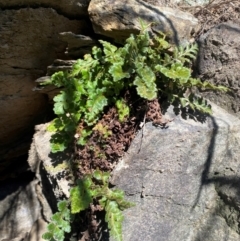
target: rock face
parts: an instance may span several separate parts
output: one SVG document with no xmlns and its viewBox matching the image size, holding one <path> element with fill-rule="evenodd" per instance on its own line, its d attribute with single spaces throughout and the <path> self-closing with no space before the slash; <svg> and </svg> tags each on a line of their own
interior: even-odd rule
<svg viewBox="0 0 240 241">
<path fill-rule="evenodd" d="M 240 21 L 236 21 L 235 23 L 223 23 L 211 29 L 205 34 L 201 37 L 199 42 L 200 46 L 199 58 L 197 63 L 198 67 L 198 75 L 202 80 L 206 80 L 212 83 L 224 85 L 234 90 L 227 94 L 223 94 L 208 92 L 203 93 L 203 95 L 215 103 L 232 113 L 240 117 L 240 90 L 239 88 L 240 74 L 239 70 L 240 66 L 239 62 L 240 56 Z"/>
<path fill-rule="evenodd" d="M 175 43 L 179 44 L 179 41 L 189 40 L 190 34 L 193 29 L 197 27 L 198 21 L 191 14 L 175 9 L 164 7 L 157 7 L 140 0 L 103 0 L 91 0 L 88 10 L 93 26 L 95 32 L 112 38 L 118 41 L 125 39 L 132 33 L 138 33 L 140 28 L 139 18 L 140 18 L 148 23 L 154 22 L 153 31 L 161 31 L 169 35 Z"/>
<path fill-rule="evenodd" d="M 9 160 L 22 154 L 27 152 L 29 146 L 29 142 L 25 145 L 26 137 L 29 132 L 37 122 L 42 119 L 47 106 L 47 97 L 45 95 L 31 91 L 35 84 L 34 80 L 45 75 L 47 66 L 52 63 L 55 58 L 64 58 L 64 52 L 67 44 L 59 39 L 59 32 L 72 31 L 78 34 L 86 28 L 85 21 L 71 20 L 59 14 L 54 10 L 50 8 L 25 8 L 17 10 L 0 10 L 0 49 L 1 53 L 0 66 L 1 71 L 0 78 L 0 103 L 1 109 L 0 124 L 1 128 L 0 133 L 0 156 L 1 168 L 10 164 Z M 11 1 L 3 1 L 10 4 Z"/>
<path fill-rule="evenodd" d="M 67 154 L 63 153 L 57 153 L 55 154 L 51 153 L 50 143 L 50 139 L 52 134 L 46 130 L 48 124 L 36 125 L 36 132 L 34 135 L 33 140 L 29 154 L 28 162 L 30 166 L 32 171 L 36 173 L 36 177 L 40 183 L 41 191 L 42 195 L 41 195 L 43 209 L 43 215 L 46 220 L 50 220 L 51 214 L 49 211 L 49 206 L 44 204 L 49 203 L 51 209 L 56 211 L 56 204 L 58 200 L 65 198 L 69 198 L 69 181 L 67 181 L 68 177 L 72 177 L 70 165 L 71 159 Z"/>
<path fill-rule="evenodd" d="M 30 230 L 35 221 L 40 217 L 41 213 L 41 207 L 38 201 L 35 189 L 36 181 L 32 181 L 31 184 L 20 180 L 16 183 L 1 184 L 0 193 L 0 221 L 1 219 L 0 232 L 1 236 L 0 240 L 12 240 L 21 241 L 27 234 Z"/>
<path fill-rule="evenodd" d="M 135 202 L 137 206 L 124 211 L 125 217 L 123 231 L 123 241 L 150 240 L 168 241 L 183 240 L 194 241 L 198 240 L 205 241 L 233 241 L 240 240 L 239 217 L 240 212 L 239 205 L 240 199 L 239 195 L 240 167 L 239 161 L 240 152 L 239 148 L 240 140 L 240 123 L 239 119 L 229 114 L 222 109 L 215 106 L 213 116 L 208 118 L 202 123 L 190 119 L 186 120 L 172 114 L 167 115 L 174 119 L 167 129 L 156 128 L 150 123 L 146 124 L 143 134 L 139 133 L 133 142 L 127 154 L 117 166 L 113 174 L 112 182 L 119 188 L 123 189 L 126 193 L 128 200 Z"/>
<path fill-rule="evenodd" d="M 0 8 L 6 10 L 4 9 L 23 8 L 31 8 L 31 7 L 35 8 L 44 7 L 56 9 L 59 13 L 63 14 L 66 16 L 73 17 L 86 16 L 87 14 L 87 10 L 90 0 L 70 0 L 72 1 L 66 0 L 50 0 L 52 1 L 46 0 L 37 0 L 39 1 L 31 0 L 23 0 L 25 1 L 19 0 L 10 0 L 6 1 L 1 1 L 0 4 Z"/>
</svg>

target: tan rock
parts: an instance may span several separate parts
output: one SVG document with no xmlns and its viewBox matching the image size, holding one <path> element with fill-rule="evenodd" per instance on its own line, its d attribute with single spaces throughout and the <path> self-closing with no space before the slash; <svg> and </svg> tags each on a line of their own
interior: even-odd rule
<svg viewBox="0 0 240 241">
<path fill-rule="evenodd" d="M 0 16 L 0 83 L 0 167 L 2 167 L 2 161 L 16 156 L 16 149 L 14 149 L 18 140 L 23 142 L 29 131 L 33 131 L 33 126 L 41 120 L 43 120 L 44 111 L 48 102 L 46 95 L 32 91 L 36 84 L 34 81 L 38 78 L 45 75 L 47 67 L 55 58 L 64 58 L 64 52 L 67 44 L 59 39 L 59 32 L 71 31 L 77 34 L 82 32 L 86 27 L 85 21 L 71 20 L 59 14 L 54 10 L 50 8 L 24 8 L 17 10 L 2 10 Z M 17 153 L 27 153 L 28 145 L 21 145 L 25 147 Z M 0 6 L 4 4 L 1 1 Z M 6 2 L 14 2 L 12 1 L 3 1 Z"/>
<path fill-rule="evenodd" d="M 179 10 L 166 7 L 157 7 L 140 0 L 137 1 L 133 0 L 91 0 L 88 10 L 93 26 L 95 32 L 113 38 L 118 41 L 120 41 L 128 37 L 130 33 L 138 33 L 140 28 L 139 19 L 140 18 L 148 23 L 155 23 L 154 27 L 152 28 L 153 32 L 161 31 L 169 35 L 177 45 L 180 41 L 189 40 L 191 32 L 198 26 L 198 20 L 190 14 Z"/>
</svg>

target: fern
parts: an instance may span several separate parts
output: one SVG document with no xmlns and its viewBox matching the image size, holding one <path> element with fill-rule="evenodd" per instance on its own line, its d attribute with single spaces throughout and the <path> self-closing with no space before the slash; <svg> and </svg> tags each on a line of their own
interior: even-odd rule
<svg viewBox="0 0 240 241">
<path fill-rule="evenodd" d="M 65 233 L 70 233 L 71 231 L 70 220 L 71 216 L 70 215 L 70 211 L 68 208 L 68 206 L 67 201 L 59 201 L 57 207 L 58 205 L 58 212 L 57 212 L 51 217 L 52 221 L 47 227 L 48 231 L 47 232 L 43 234 L 42 238 L 46 240 L 53 241 L 63 241 L 65 237 Z"/>
<path fill-rule="evenodd" d="M 141 21 L 142 30 L 138 36 L 132 35 L 126 40 L 125 46 L 119 48 L 106 41 L 100 40 L 102 48 L 94 47 L 92 51 L 92 55 L 88 54 L 82 59 L 77 60 L 70 72 L 60 72 L 53 74 L 49 83 L 65 88 L 54 99 L 54 112 L 58 116 L 49 127 L 48 130 L 55 132 L 51 140 L 51 144 L 52 152 L 64 151 L 74 140 L 74 136 L 78 136 L 78 145 L 85 145 L 97 122 L 102 115 L 105 107 L 117 103 L 121 100 L 120 95 L 121 91 L 130 87 L 135 86 L 139 96 L 148 100 L 152 100 L 158 97 L 160 93 L 167 95 L 170 102 L 177 99 L 186 107 L 199 110 L 207 113 L 211 112 L 208 106 L 196 96 L 193 102 L 188 97 L 184 96 L 185 91 L 190 89 L 194 86 L 201 88 L 207 88 L 216 90 L 227 91 L 227 88 L 221 86 L 217 87 L 207 82 L 202 82 L 191 77 L 191 70 L 184 65 L 194 59 L 197 53 L 197 45 L 192 45 L 176 47 L 171 46 L 167 41 L 165 35 L 161 33 L 153 39 L 150 38 L 147 29 L 150 26 Z M 120 121 L 127 117 L 129 112 L 126 103 L 124 107 L 125 114 L 117 107 Z M 85 129 L 77 128 L 80 121 Z"/>
<path fill-rule="evenodd" d="M 78 181 L 78 185 L 76 187 L 72 188 L 70 192 L 71 210 L 72 213 L 78 213 L 83 210 L 87 209 L 94 199 L 99 201 L 99 203 L 106 212 L 105 220 L 108 224 L 111 236 L 117 241 L 122 241 L 122 226 L 123 216 L 122 211 L 127 208 L 132 207 L 134 204 L 124 200 L 124 192 L 120 190 L 116 189 L 112 190 L 108 188 L 110 174 L 107 172 L 102 172 L 97 170 L 91 175 L 86 175 L 83 179 Z"/>
<path fill-rule="evenodd" d="M 187 66 L 195 57 L 197 53 L 197 45 L 180 46 L 180 47 L 173 46 L 166 40 L 166 36 L 162 33 L 151 39 L 147 30 L 150 26 L 140 20 L 141 28 L 140 35 L 130 35 L 123 47 L 117 47 L 106 41 L 100 40 L 102 47 L 93 47 L 92 55 L 88 54 L 82 59 L 77 60 L 69 72 L 60 71 L 52 75 L 51 80 L 44 84 L 52 84 L 63 88 L 58 95 L 54 97 L 54 111 L 57 116 L 48 127 L 48 130 L 54 133 L 51 139 L 51 149 L 53 153 L 63 151 L 71 145 L 75 138 L 78 145 L 85 146 L 93 131 L 99 132 L 104 139 L 112 134 L 107 127 L 98 123 L 106 107 L 115 105 L 118 113 L 119 122 L 123 122 L 129 115 L 130 109 L 126 102 L 121 98 L 121 93 L 128 89 L 135 88 L 139 96 L 147 100 L 152 100 L 164 95 L 168 97 L 169 103 L 177 100 L 185 107 L 211 114 L 211 108 L 203 98 L 194 95 L 191 91 L 192 87 L 224 91 L 229 90 L 225 87 L 213 85 L 191 77 L 191 69 Z M 97 170 L 91 174 L 78 181 L 76 186 L 70 190 L 71 213 L 75 214 L 87 209 L 92 202 L 98 202 L 106 212 L 105 218 L 112 236 L 118 241 L 122 241 L 122 227 L 123 215 L 121 211 L 134 205 L 124 200 L 124 193 L 117 189 L 109 189 L 109 173 Z M 67 206 L 67 201 L 58 203 L 58 212 L 52 216 L 52 221 L 48 226 L 48 231 L 43 235 L 44 239 L 52 241 L 63 241 L 66 233 L 70 232 L 70 211 Z M 190 94 L 186 95 L 187 89 Z"/>
</svg>

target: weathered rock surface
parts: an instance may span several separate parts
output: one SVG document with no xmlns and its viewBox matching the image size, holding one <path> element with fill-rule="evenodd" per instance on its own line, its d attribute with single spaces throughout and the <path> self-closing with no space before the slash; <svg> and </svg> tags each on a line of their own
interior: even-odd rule
<svg viewBox="0 0 240 241">
<path fill-rule="evenodd" d="M 36 177 L 40 184 L 41 190 L 39 188 L 39 193 L 42 192 L 43 208 L 43 216 L 46 220 L 50 220 L 51 213 L 49 211 L 49 206 L 46 204 L 49 203 L 51 209 L 56 211 L 56 204 L 58 200 L 65 198 L 69 198 L 69 189 L 71 182 L 71 177 L 72 177 L 70 165 L 71 157 L 64 153 L 57 153 L 55 154 L 51 153 L 50 143 L 50 139 L 52 134 L 46 130 L 48 124 L 36 125 L 36 132 L 34 135 L 33 140 L 29 154 L 28 162 L 30 166 L 32 171 L 36 173 Z"/>
<path fill-rule="evenodd" d="M 202 94 L 209 99 L 223 108 L 236 115 L 240 118 L 240 71 L 239 73 L 240 65 L 240 21 L 236 19 L 235 23 L 227 22 L 229 23 L 223 23 L 209 30 L 206 34 L 202 35 L 199 42 L 200 46 L 199 58 L 197 63 L 199 76 L 202 80 L 206 80 L 212 83 L 216 84 L 220 84 L 231 88 L 233 91 L 226 94 L 220 93 L 206 92 Z"/>
<path fill-rule="evenodd" d="M 240 168 L 239 160 L 240 156 L 240 122 L 238 118 L 231 115 L 219 107 L 213 106 L 214 113 L 212 117 L 208 117 L 203 123 L 197 122 L 192 119 L 182 119 L 171 114 L 167 115 L 174 119 L 167 129 L 156 128 L 148 122 L 143 130 L 143 138 L 141 131 L 134 140 L 127 154 L 117 166 L 113 174 L 112 182 L 119 188 L 123 189 L 126 193 L 127 199 L 136 203 L 136 207 L 124 211 L 125 218 L 123 230 L 123 241 L 150 240 L 169 241 L 182 240 L 195 241 L 199 240 L 204 241 L 233 241 L 240 240 L 239 218 L 240 212 L 239 204 L 240 200 L 239 194 Z"/>
<path fill-rule="evenodd" d="M 38 200 L 35 189 L 37 182 L 33 181 L 29 183 L 21 180 L 16 183 L 12 182 L 5 183 L 1 183 L 0 194 L 0 221 L 1 223 L 0 228 L 0 232 L 1 236 L 0 240 L 11 240 L 20 241 L 24 239 L 27 235 L 35 221 L 41 216 L 41 207 Z M 40 241 L 39 239 L 34 241 Z"/>
<path fill-rule="evenodd" d="M 38 93 L 32 91 L 32 88 L 36 85 L 34 81 L 38 78 L 45 75 L 47 66 L 52 63 L 54 59 L 61 58 L 65 59 L 64 52 L 67 44 L 59 39 L 59 32 L 70 31 L 77 33 L 86 30 L 86 25 L 85 21 L 71 20 L 59 14 L 54 10 L 50 8 L 24 8 L 17 10 L 0 10 L 0 50 L 1 54 L 0 63 L 0 104 L 1 108 L 0 123 L 1 128 L 0 133 L 0 158 L 1 170 L 9 164 L 9 160 L 28 152 L 30 137 L 26 138 L 29 131 L 33 130 L 33 126 L 40 121 L 44 114 L 48 103 L 46 95 Z M 0 6 L 4 4 L 3 2 L 8 3 L 13 1 L 1 1 Z"/>
<path fill-rule="evenodd" d="M 46 0 L 37 0 L 39 1 L 31 0 L 23 0 L 25 1 L 19 0 L 9 0 L 7 1 L 1 1 L 0 4 L 0 8 L 4 10 L 8 9 L 27 8 L 37 8 L 41 7 L 48 8 L 52 8 L 59 12 L 60 13 L 68 17 L 77 17 L 79 18 L 87 15 L 87 10 L 90 0 L 70 0 L 72 1 L 66 0 L 50 0 L 52 1 Z"/>
<path fill-rule="evenodd" d="M 155 24 L 152 28 L 154 32 L 157 31 L 161 31 L 169 35 L 175 43 L 179 43 L 179 41 L 189 40 L 190 35 L 194 28 L 196 28 L 198 23 L 197 19 L 190 14 L 179 10 L 165 7 L 157 7 L 140 0 L 95 0 L 91 0 L 88 10 L 90 18 L 92 22 L 95 33 L 96 33 L 110 37 L 118 41 L 125 39 L 132 33 L 138 33 L 140 28 L 139 18 L 148 23 L 154 22 Z"/>
<path fill-rule="evenodd" d="M 98 43 L 96 40 L 88 36 L 80 35 L 81 34 L 78 35 L 71 32 L 62 32 L 64 33 L 60 33 L 60 37 L 63 41 L 68 43 L 68 45 L 67 49 L 65 53 L 69 56 L 75 59 L 84 57 L 83 56 L 83 55 L 88 54 L 92 52 L 92 47 L 97 45 Z"/>
</svg>

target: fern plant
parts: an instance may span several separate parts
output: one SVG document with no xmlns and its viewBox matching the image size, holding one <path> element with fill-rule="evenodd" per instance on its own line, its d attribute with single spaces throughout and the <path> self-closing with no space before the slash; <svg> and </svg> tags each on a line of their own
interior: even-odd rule
<svg viewBox="0 0 240 241">
<path fill-rule="evenodd" d="M 58 212 L 57 212 L 51 217 L 52 221 L 47 227 L 48 231 L 47 232 L 43 234 L 42 238 L 46 240 L 53 241 L 64 241 L 65 235 L 65 233 L 69 233 L 71 232 L 70 219 L 71 218 L 70 214 L 70 210 L 68 208 L 68 204 L 66 200 L 58 202 L 57 207 L 58 205 Z"/>
<path fill-rule="evenodd" d="M 195 58 L 197 51 L 197 45 L 191 45 L 184 47 L 173 46 L 166 40 L 166 36 L 162 33 L 151 39 L 147 31 L 147 27 L 142 21 L 142 30 L 139 35 L 131 35 L 126 41 L 125 46 L 117 47 L 106 41 L 100 40 L 102 47 L 93 47 L 92 55 L 88 54 L 74 64 L 70 72 L 61 71 L 53 74 L 50 81 L 44 84 L 53 84 L 64 89 L 54 98 L 54 111 L 57 116 L 47 128 L 54 133 L 51 140 L 51 149 L 53 153 L 65 150 L 76 137 L 78 145 L 84 146 L 93 131 L 99 131 L 105 139 L 112 134 L 108 127 L 97 123 L 107 106 L 115 106 L 118 113 L 119 121 L 123 122 L 129 115 L 130 109 L 121 97 L 121 93 L 128 89 L 136 88 L 139 97 L 148 100 L 152 100 L 164 95 L 171 102 L 178 100 L 182 106 L 208 113 L 212 113 L 210 107 L 204 99 L 194 95 L 191 91 L 192 87 L 227 91 L 226 87 L 213 85 L 191 77 L 191 70 L 188 65 L 191 60 Z M 118 241 L 123 239 L 121 234 L 123 215 L 121 211 L 134 205 L 124 200 L 124 193 L 120 190 L 112 190 L 108 188 L 109 174 L 98 170 L 78 181 L 77 186 L 71 189 L 70 194 L 71 213 L 75 214 L 88 208 L 93 201 L 98 201 L 106 213 L 105 219 L 108 224 L 111 235 Z M 70 232 L 70 212 L 67 207 L 65 200 L 58 205 L 59 211 L 52 217 L 52 221 L 48 227 L 48 232 L 43 236 L 46 240 L 55 241 L 63 241 L 65 232 Z"/>
<path fill-rule="evenodd" d="M 215 86 L 209 83 L 191 77 L 191 69 L 186 66 L 197 55 L 197 45 L 191 45 L 184 47 L 171 46 L 166 40 L 166 36 L 161 33 L 153 39 L 150 38 L 145 25 L 139 35 L 131 35 L 126 41 L 125 45 L 119 48 L 106 41 L 100 40 L 103 48 L 93 47 L 92 55 L 88 54 L 82 59 L 77 60 L 70 72 L 58 72 L 52 75 L 51 81 L 45 84 L 53 84 L 64 89 L 54 99 L 54 112 L 58 117 L 49 125 L 48 130 L 55 132 L 51 140 L 51 144 L 52 152 L 62 151 L 67 148 L 72 141 L 74 135 L 78 137 L 78 145 L 85 145 L 88 138 L 92 133 L 92 130 L 103 113 L 106 106 L 112 105 L 116 105 L 118 112 L 120 121 L 123 121 L 129 114 L 128 106 L 123 102 L 120 96 L 121 91 L 125 89 L 135 87 L 139 96 L 150 101 L 162 95 L 167 96 L 170 102 L 179 100 L 183 107 L 188 107 L 202 111 L 211 114 L 211 110 L 207 103 L 200 98 L 192 94 L 188 97 L 185 93 L 193 87 L 226 91 L 227 88 L 220 86 Z M 80 121 L 83 127 L 76 129 Z"/>
<path fill-rule="evenodd" d="M 105 221 L 108 223 L 108 227 L 110 231 L 110 235 L 117 241 L 122 241 L 122 226 L 123 216 L 122 211 L 130 207 L 134 206 L 134 204 L 130 202 L 124 200 L 124 191 L 116 189 L 113 190 L 109 188 L 109 181 L 110 173 L 97 170 L 91 175 L 87 175 L 82 179 L 77 181 L 77 186 L 73 187 L 70 191 L 70 199 L 71 211 L 72 215 L 73 215 L 87 209 L 94 200 L 99 202 L 99 203 L 106 213 L 105 217 Z M 48 226 L 48 231 L 43 235 L 43 239 L 51 241 L 63 241 L 65 236 L 65 232 L 69 233 L 71 231 L 70 222 L 70 212 L 67 201 L 62 201 L 58 203 L 58 209 L 59 211 L 52 216 L 52 222 Z"/>
<path fill-rule="evenodd" d="M 108 227 L 110 231 L 110 235 L 117 241 L 122 241 L 122 226 L 123 216 L 122 211 L 135 205 L 130 202 L 124 200 L 124 191 L 116 189 L 113 190 L 109 188 L 109 180 L 110 174 L 107 172 L 101 172 L 100 170 L 96 170 L 92 175 L 86 175 L 83 179 L 78 181 L 78 185 L 76 187 L 72 188 L 70 192 L 71 210 L 73 214 L 77 213 L 88 208 L 90 204 L 94 200 L 98 201 L 101 206 L 106 212 L 105 220 L 108 224 Z"/>
</svg>

